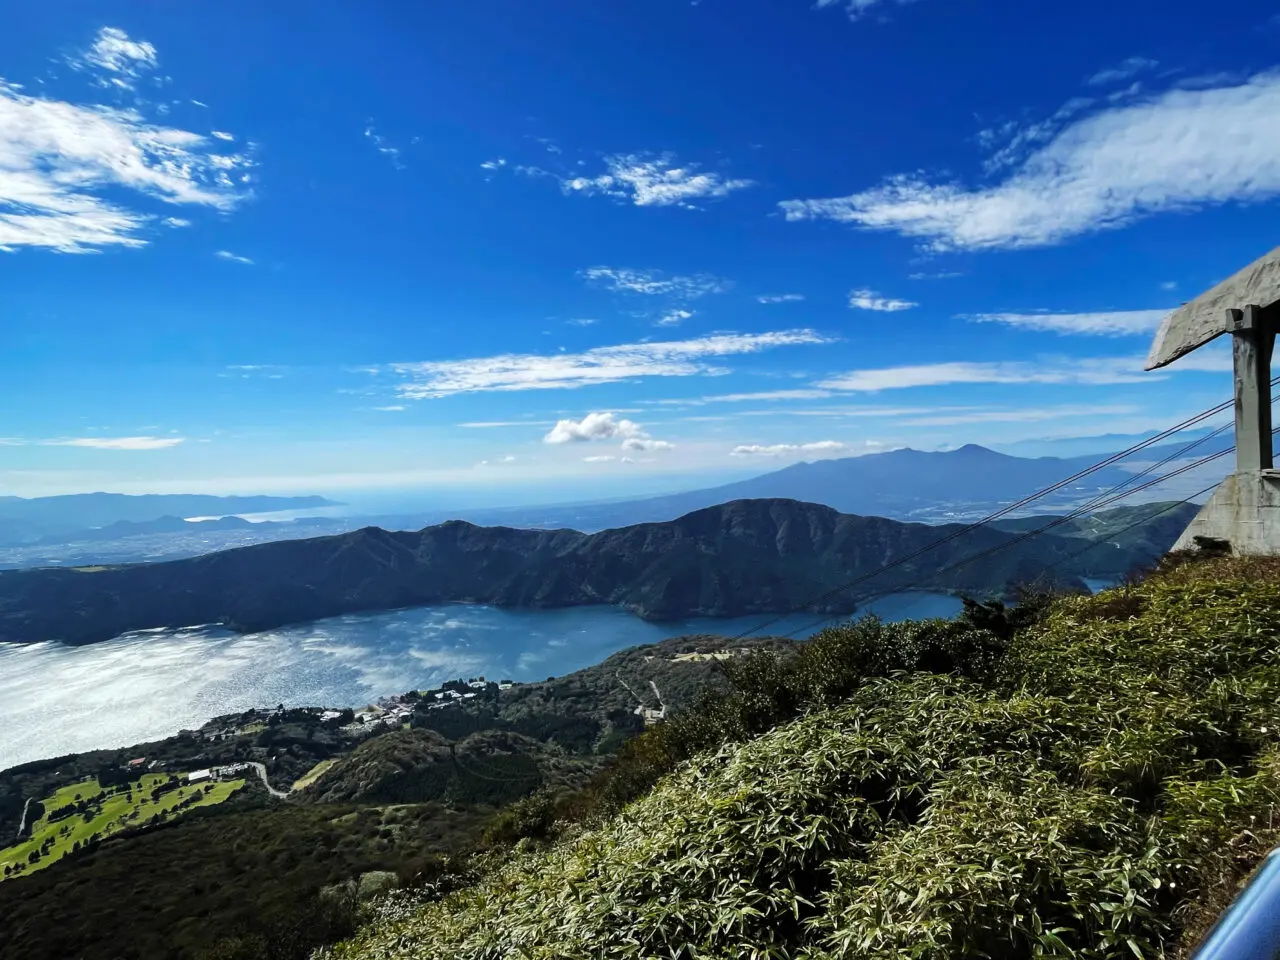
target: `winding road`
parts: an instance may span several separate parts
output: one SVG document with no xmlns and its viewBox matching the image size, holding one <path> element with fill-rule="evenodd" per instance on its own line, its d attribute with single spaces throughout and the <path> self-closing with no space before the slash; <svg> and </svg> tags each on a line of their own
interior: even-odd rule
<svg viewBox="0 0 1280 960">
<path fill-rule="evenodd" d="M 267 778 L 267 774 L 265 766 L 259 762 L 247 762 L 247 765 L 255 769 L 264 786 L 272 797 L 279 799 L 284 799 L 288 797 L 289 793 L 280 791 L 272 787 Z"/>
</svg>

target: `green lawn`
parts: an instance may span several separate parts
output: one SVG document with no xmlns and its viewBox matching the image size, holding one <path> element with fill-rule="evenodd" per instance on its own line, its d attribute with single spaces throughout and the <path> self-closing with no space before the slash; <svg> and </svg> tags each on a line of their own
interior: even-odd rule
<svg viewBox="0 0 1280 960">
<path fill-rule="evenodd" d="M 127 786 L 111 788 L 99 802 L 91 804 L 84 814 L 75 813 L 50 824 L 48 815 L 64 806 L 90 800 L 105 791 L 95 778 L 61 788 L 43 802 L 46 813 L 32 825 L 30 838 L 16 846 L 0 849 L 0 879 L 23 875 L 45 867 L 73 851 L 77 842 L 84 844 L 96 835 L 100 840 L 131 827 L 144 825 L 154 816 L 179 816 L 191 809 L 210 806 L 223 802 L 244 785 L 244 779 L 212 783 L 212 790 L 205 792 L 204 785 L 184 785 L 152 801 L 152 790 L 169 780 L 168 775 L 147 774 Z M 174 809 L 193 796 L 198 798 L 179 811 Z M 31 853 L 44 850 L 34 864 L 29 860 Z"/>
<path fill-rule="evenodd" d="M 299 791 L 304 789 L 312 784 L 329 769 L 336 764 L 337 760 L 333 758 L 329 758 L 321 761 L 293 784 L 291 790 L 294 791 Z"/>
</svg>

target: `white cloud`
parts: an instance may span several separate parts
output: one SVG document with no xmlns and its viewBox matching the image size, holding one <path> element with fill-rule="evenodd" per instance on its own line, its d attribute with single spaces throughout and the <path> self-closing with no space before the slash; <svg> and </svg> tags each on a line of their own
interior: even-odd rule
<svg viewBox="0 0 1280 960">
<path fill-rule="evenodd" d="M 654 452 L 674 449 L 675 445 L 666 441 L 643 438 L 630 438 L 623 442 L 621 449 L 632 452 Z"/>
<path fill-rule="evenodd" d="M 228 142 L 232 142 L 236 139 L 233 134 L 224 131 L 212 130 L 210 132 L 213 137 Z"/>
<path fill-rule="evenodd" d="M 94 69 L 103 75 L 97 78 L 98 85 L 131 90 L 142 75 L 156 68 L 158 64 L 157 49 L 149 42 L 131 40 L 125 31 L 114 27 L 103 27 L 99 31 L 92 46 L 77 57 L 67 58 L 70 65 L 77 69 Z"/>
<path fill-rule="evenodd" d="M 1171 90 L 1157 97 L 1106 109 L 1066 126 L 999 184 L 971 189 L 957 183 L 933 183 L 916 174 L 898 175 L 879 187 L 841 198 L 784 201 L 781 205 L 788 220 L 829 219 L 920 238 L 934 250 L 970 250 L 1051 245 L 1083 233 L 1120 227 L 1143 217 L 1231 202 L 1262 202 L 1280 193 L 1280 75 L 1271 71 L 1230 86 Z"/>
<path fill-rule="evenodd" d="M 407 169 L 401 159 L 401 152 L 399 148 L 394 146 L 383 136 L 377 133 L 371 120 L 364 129 L 364 137 L 372 142 L 377 151 L 388 158 L 396 170 L 402 170 Z"/>
<path fill-rule="evenodd" d="M 779 295 L 763 295 L 756 298 L 758 303 L 765 304 L 774 304 L 788 302 L 797 302 L 806 300 L 804 294 L 783 294 Z"/>
<path fill-rule="evenodd" d="M 965 319 L 975 322 L 1004 324 L 1012 327 L 1063 334 L 1093 335 L 1115 337 L 1145 334 L 1155 331 L 1170 310 L 1141 310 L 1071 314 L 1035 313 L 1031 314 L 1001 313 L 965 315 Z"/>
<path fill-rule="evenodd" d="M 678 166 L 671 154 L 626 154 L 607 157 L 605 161 L 607 172 L 594 177 L 574 177 L 560 180 L 564 193 L 601 194 L 630 201 L 637 206 L 676 206 L 693 209 L 692 199 L 722 198 L 733 191 L 753 186 L 753 181 L 744 179 L 725 179 L 714 173 L 700 173 L 696 164 Z"/>
<path fill-rule="evenodd" d="M 700 402 L 727 402 L 789 400 L 796 399 L 800 400 L 823 399 L 833 395 L 827 390 L 803 388 L 782 390 L 728 394 L 703 397 Z"/>
<path fill-rule="evenodd" d="M 247 265 L 253 265 L 254 261 L 249 258 L 235 254 L 229 251 L 223 250 L 217 250 L 214 255 L 219 258 L 229 261 Z"/>
<path fill-rule="evenodd" d="M 583 458 L 583 462 L 592 463 L 596 463 L 611 462 L 617 459 L 614 455 L 597 455 L 595 456 L 588 456 Z"/>
<path fill-rule="evenodd" d="M 1123 82 L 1132 78 L 1143 72 L 1158 67 L 1158 61 L 1136 56 L 1128 58 L 1114 67 L 1101 70 L 1087 79 L 1086 83 L 1091 86 L 1103 86 Z"/>
<path fill-rule="evenodd" d="M 1077 417 L 1109 417 L 1130 415 L 1138 412 L 1138 408 L 1131 405 L 1077 405 L 1046 408 L 1023 408 L 1007 410 L 986 410 L 951 412 L 942 411 L 900 421 L 902 426 L 932 427 L 988 423 L 1030 423 Z"/>
<path fill-rule="evenodd" d="M 493 460 L 482 460 L 476 464 L 477 467 L 492 466 L 497 466 L 508 465 L 517 461 L 517 457 L 513 455 L 509 455 Z"/>
<path fill-rule="evenodd" d="M 853 371 L 821 382 L 818 386 L 833 390 L 858 392 L 958 384 L 1023 384 L 1027 383 L 1088 385 L 1151 382 L 1160 377 L 1143 371 L 1144 357 L 1107 357 L 1035 362 L 1013 361 L 975 362 L 951 362 Z"/>
<path fill-rule="evenodd" d="M 590 326 L 598 323 L 598 320 L 593 318 L 574 318 L 566 321 L 567 324 L 583 327 Z"/>
<path fill-rule="evenodd" d="M 709 358 L 752 354 L 777 347 L 830 342 L 811 329 L 799 329 L 755 334 L 721 334 L 681 341 L 652 342 L 600 347 L 580 353 L 561 353 L 553 355 L 511 354 L 452 361 L 433 361 L 391 364 L 389 368 L 410 381 L 399 386 L 401 396 L 411 399 L 437 398 L 463 393 L 544 389 L 566 389 L 649 376 L 716 375 L 724 371 L 705 362 Z"/>
<path fill-rule="evenodd" d="M 695 299 L 708 294 L 721 293 L 729 288 L 729 282 L 709 274 L 682 275 L 666 276 L 659 271 L 597 266 L 582 270 L 582 276 L 590 282 L 598 284 L 616 292 Z"/>
<path fill-rule="evenodd" d="M 372 408 L 377 411 L 388 412 L 404 411 L 407 408 L 403 405 L 389 405 L 385 406 L 380 406 Z"/>
<path fill-rule="evenodd" d="M 677 326 L 694 316 L 694 312 L 684 309 L 672 309 L 664 314 L 661 318 L 656 321 L 656 326 Z"/>
<path fill-rule="evenodd" d="M 907 279 L 916 280 L 937 280 L 958 278 L 965 275 L 960 271 L 941 271 L 936 273 L 917 272 L 909 275 Z"/>
<path fill-rule="evenodd" d="M 847 444 L 836 441 L 819 441 L 805 444 L 743 445 L 737 446 L 731 451 L 731 455 L 740 457 L 753 456 L 767 456 L 771 457 L 809 453 L 834 453 L 848 450 Z"/>
<path fill-rule="evenodd" d="M 1178 281 L 1165 281 L 1160 284 L 1160 289 L 1166 291 L 1172 292 L 1178 288 Z"/>
<path fill-rule="evenodd" d="M 498 158 L 496 159 L 483 162 L 480 165 L 481 168 L 489 171 L 495 171 L 507 165 L 507 162 L 505 158 Z"/>
<path fill-rule="evenodd" d="M 878 292 L 867 288 L 852 290 L 849 295 L 849 307 L 855 309 L 883 312 L 897 312 L 907 310 L 919 306 L 915 302 L 899 299 L 881 297 Z"/>
<path fill-rule="evenodd" d="M 111 450 L 142 451 L 164 449 L 174 447 L 184 442 L 184 437 L 171 437 L 135 436 L 133 437 L 101 438 L 75 438 L 41 441 L 41 445 L 78 447 Z"/>
<path fill-rule="evenodd" d="M 71 253 L 93 252 L 108 246 L 144 246 L 148 241 L 141 234 L 157 217 L 137 209 L 129 198 L 136 195 L 168 204 L 200 205 L 227 212 L 247 196 L 248 168 L 253 165 L 246 153 L 217 153 L 211 140 L 193 132 L 151 123 L 135 110 L 68 102 L 26 95 L 0 78 L 0 250 L 36 247 Z"/>
<path fill-rule="evenodd" d="M 579 421 L 568 419 L 559 420 L 543 439 L 543 443 L 554 444 L 595 441 L 618 438 L 640 438 L 645 435 L 638 425 L 627 419 L 618 419 L 613 412 L 591 412 Z"/>
<path fill-rule="evenodd" d="M 191 225 L 191 221 L 183 218 L 173 217 L 166 217 L 161 220 L 162 225 L 172 228 L 183 228 Z"/>
<path fill-rule="evenodd" d="M 815 0 L 813 5 L 815 9 L 819 9 L 831 7 L 840 7 L 844 9 L 850 20 L 856 21 L 862 18 L 873 8 L 881 4 L 882 0 Z M 905 5 L 915 2 L 915 0 L 891 0 L 898 5 Z"/>
<path fill-rule="evenodd" d="M 461 428 L 485 429 L 494 428 L 523 428 L 548 426 L 552 425 L 553 421 L 518 420 L 520 421 L 496 421 L 464 422 L 456 425 Z"/>
</svg>

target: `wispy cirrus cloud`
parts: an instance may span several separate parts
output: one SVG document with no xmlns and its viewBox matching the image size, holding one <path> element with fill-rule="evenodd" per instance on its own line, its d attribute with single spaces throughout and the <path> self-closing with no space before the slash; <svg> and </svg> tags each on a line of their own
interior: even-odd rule
<svg viewBox="0 0 1280 960">
<path fill-rule="evenodd" d="M 101 27 L 90 48 L 66 59 L 70 66 L 79 70 L 90 70 L 96 74 L 95 81 L 99 85 L 132 90 L 139 78 L 158 67 L 158 55 L 155 47 L 149 42 L 131 40 L 124 30 L 113 27 Z"/>
<path fill-rule="evenodd" d="M 690 310 L 677 308 L 665 312 L 655 323 L 656 326 L 665 327 L 669 327 L 678 326 L 695 315 L 695 312 Z"/>
<path fill-rule="evenodd" d="M 1077 235 L 1119 227 L 1159 213 L 1186 211 L 1231 202 L 1258 203 L 1280 195 L 1280 126 L 1273 121 L 1280 112 L 1280 70 L 1256 75 L 1242 82 L 1219 80 L 1216 85 L 1172 89 L 1159 95 L 1103 109 L 1066 125 L 1022 161 L 1003 181 L 987 187 L 968 187 L 961 183 L 932 181 L 917 174 L 901 174 L 876 187 L 843 197 L 785 201 L 780 205 L 788 220 L 828 219 L 917 238 L 937 251 L 1033 247 L 1057 244 Z"/>
<path fill-rule="evenodd" d="M 1029 408 L 982 410 L 964 410 L 950 411 L 943 409 L 921 416 L 907 418 L 899 422 L 900 426 L 930 427 L 966 425 L 990 423 L 1030 423 L 1078 417 L 1102 417 L 1125 416 L 1139 412 L 1139 408 L 1130 404 L 1096 404 L 1092 405 L 1067 405 L 1043 408 Z"/>
<path fill-rule="evenodd" d="M 1100 70 L 1088 78 L 1085 82 L 1091 86 L 1105 86 L 1130 80 L 1139 74 L 1153 69 L 1159 65 L 1158 61 L 1140 56 L 1134 56 L 1126 59 L 1117 65 Z"/>
<path fill-rule="evenodd" d="M 843 452 L 849 449 L 848 445 L 842 442 L 829 440 L 798 444 L 779 444 L 767 445 L 753 444 L 736 446 L 731 451 L 731 455 L 737 457 L 762 456 L 773 457 L 811 453 L 829 454 Z"/>
<path fill-rule="evenodd" d="M 395 170 L 403 170 L 407 168 L 401 158 L 401 149 L 391 144 L 387 138 L 376 131 L 373 120 L 371 118 L 366 125 L 363 136 L 372 143 L 377 152 L 388 158 Z"/>
<path fill-rule="evenodd" d="M 566 194 L 604 195 L 629 202 L 636 206 L 674 206 L 693 209 L 695 200 L 717 199 L 754 185 L 753 180 L 725 178 L 715 172 L 701 172 L 698 164 L 678 164 L 671 153 L 614 155 L 605 158 L 605 172 L 592 177 L 577 176 L 560 179 L 561 187 Z"/>
<path fill-rule="evenodd" d="M 1169 310 L 1140 310 L 1065 314 L 1043 313 L 990 313 L 962 315 L 963 319 L 981 323 L 996 323 L 1017 328 L 1068 335 L 1083 335 L 1117 337 L 1148 334 L 1157 329 Z"/>
<path fill-rule="evenodd" d="M 883 5 L 906 5 L 917 1 L 915 0 L 816 0 L 813 4 L 814 9 L 833 8 L 840 8 L 844 10 L 851 21 L 858 21 L 867 16 L 873 8 Z"/>
<path fill-rule="evenodd" d="M 140 247 L 149 242 L 146 232 L 154 223 L 177 227 L 188 222 L 178 217 L 161 218 L 148 208 L 153 204 L 197 206 L 228 212 L 249 196 L 251 152 L 226 152 L 217 140 L 189 131 L 148 121 L 138 110 L 27 95 L 16 85 L 0 78 L 0 250 L 12 252 L 22 248 L 41 248 L 67 253 L 89 253 L 113 246 Z M 85 68 L 100 68 L 118 79 L 131 77 L 129 65 L 147 64 L 149 59 L 130 56 L 120 44 L 135 44 L 112 34 L 100 51 L 83 61 Z"/>
<path fill-rule="evenodd" d="M 849 308 L 879 312 L 898 312 L 907 310 L 917 307 L 918 303 L 902 299 L 882 297 L 877 291 L 867 288 L 852 290 L 849 295 Z"/>
<path fill-rule="evenodd" d="M 246 265 L 253 265 L 255 261 L 250 258 L 235 254 L 226 250 L 218 250 L 213 254 L 217 258 Z"/>
<path fill-rule="evenodd" d="M 688 300 L 726 291 L 730 286 L 729 282 L 712 275 L 703 273 L 691 275 L 666 275 L 660 271 L 594 266 L 583 270 L 581 274 L 588 282 L 599 285 L 616 292 L 631 293 L 653 296 L 664 296 Z"/>
<path fill-rule="evenodd" d="M 772 295 L 763 295 L 755 297 L 758 303 L 765 304 L 775 304 L 789 302 L 798 302 L 806 300 L 805 295 L 801 294 L 789 293 L 790 294 Z"/>
<path fill-rule="evenodd" d="M 432 361 L 390 364 L 389 369 L 406 380 L 397 388 L 402 397 L 410 399 L 439 398 L 463 393 L 520 391 L 538 389 L 567 389 L 647 377 L 678 377 L 721 374 L 724 370 L 708 361 L 726 357 L 753 354 L 779 347 L 827 343 L 829 339 L 808 328 L 755 334 L 721 334 L 680 341 L 651 342 L 599 347 L 581 353 L 535 354 L 510 354 L 450 361 Z"/>
<path fill-rule="evenodd" d="M 821 381 L 817 386 L 835 391 L 870 392 L 885 390 L 963 384 L 1067 384 L 1096 385 L 1150 382 L 1158 378 L 1143 371 L 1144 357 L 1118 357 L 1086 358 L 1032 361 L 951 362 L 857 370 Z"/>
<path fill-rule="evenodd" d="M 177 436 L 164 437 L 146 436 L 126 436 L 124 437 L 70 437 L 46 439 L 0 438 L 0 445 L 9 446 L 56 446 L 125 451 L 147 451 L 173 448 L 185 442 L 185 438 Z"/>
</svg>

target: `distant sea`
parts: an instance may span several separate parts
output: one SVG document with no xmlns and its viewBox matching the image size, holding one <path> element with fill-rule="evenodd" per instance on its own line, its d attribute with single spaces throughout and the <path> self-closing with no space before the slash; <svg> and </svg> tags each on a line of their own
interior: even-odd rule
<svg viewBox="0 0 1280 960">
<path fill-rule="evenodd" d="M 624 648 L 689 634 L 733 635 L 758 627 L 768 616 L 649 623 L 614 607 L 584 607 L 544 611 L 508 610 L 472 605 L 448 605 L 344 616 L 244 636 L 215 626 L 135 632 L 95 645 L 74 647 L 52 642 L 29 645 L 0 644 L 0 770 L 28 761 L 161 739 L 217 716 L 265 705 L 359 707 L 383 695 L 437 686 L 449 679 L 482 676 L 495 680 L 536 681 L 582 669 Z M 955 615 L 962 605 L 954 596 L 905 592 L 881 599 L 863 609 L 891 621 Z M 763 633 L 809 635 L 817 629 L 812 615 L 786 617 Z"/>
</svg>

